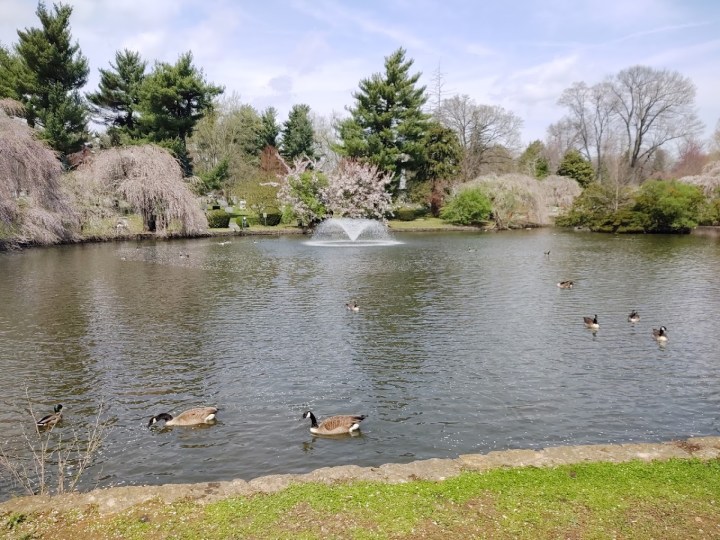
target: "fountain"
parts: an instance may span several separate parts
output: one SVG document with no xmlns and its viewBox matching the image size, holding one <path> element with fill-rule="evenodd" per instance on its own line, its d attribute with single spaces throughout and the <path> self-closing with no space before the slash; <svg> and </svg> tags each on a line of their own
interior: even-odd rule
<svg viewBox="0 0 720 540">
<path fill-rule="evenodd" d="M 305 243 L 312 246 L 349 247 L 384 246 L 396 245 L 403 243 L 393 239 L 389 234 L 386 225 L 379 221 L 371 219 L 345 218 L 332 218 L 324 221 L 317 226 L 311 240 Z"/>
</svg>

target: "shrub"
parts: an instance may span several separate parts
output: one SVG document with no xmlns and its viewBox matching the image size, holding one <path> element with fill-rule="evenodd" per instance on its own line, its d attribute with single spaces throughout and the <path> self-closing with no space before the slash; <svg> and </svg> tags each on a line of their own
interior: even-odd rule
<svg viewBox="0 0 720 540">
<path fill-rule="evenodd" d="M 591 183 L 573 203 L 570 209 L 565 213 L 557 218 L 555 222 L 556 226 L 578 226 L 587 227 L 594 231 L 615 232 L 620 228 L 626 232 L 643 230 L 642 226 L 638 221 L 631 209 L 633 202 L 633 194 L 630 188 L 624 187 L 617 189 L 613 186 L 602 185 L 597 183 Z"/>
<path fill-rule="evenodd" d="M 591 163 L 584 158 L 577 150 L 571 150 L 566 153 L 558 167 L 557 174 L 561 176 L 569 177 L 574 179 L 583 187 L 587 187 L 592 181 L 594 177 L 594 170 Z"/>
<path fill-rule="evenodd" d="M 701 188 L 696 186 L 676 181 L 652 180 L 644 183 L 641 187 L 633 209 L 637 213 L 645 231 L 666 233 L 673 232 L 688 232 L 693 228 L 697 226 L 705 199 Z"/>
<path fill-rule="evenodd" d="M 269 209 L 265 211 L 266 217 L 263 217 L 262 213 L 259 214 L 257 218 L 258 224 L 269 226 L 277 226 L 282 220 L 282 214 L 279 209 Z"/>
<path fill-rule="evenodd" d="M 466 185 L 480 187 L 492 201 L 492 215 L 497 227 L 501 229 L 520 227 L 524 227 L 531 224 L 538 225 L 550 224 L 550 220 L 547 205 L 548 194 L 543 186 L 545 181 L 540 181 L 527 175 L 515 174 L 506 174 L 501 176 L 491 175 L 481 176 Z"/>
<path fill-rule="evenodd" d="M 223 210 L 212 210 L 207 212 L 207 216 L 208 226 L 211 228 L 227 228 L 229 225 L 229 221 L 231 216 Z"/>
<path fill-rule="evenodd" d="M 452 223 L 462 225 L 480 224 L 488 218 L 492 210 L 492 206 L 490 200 L 483 190 L 476 188 L 467 188 L 454 195 L 441 210 L 441 218 Z"/>
<path fill-rule="evenodd" d="M 395 210 L 395 216 L 398 220 L 403 221 L 413 221 L 416 217 L 416 209 L 407 207 L 403 207 Z"/>
</svg>

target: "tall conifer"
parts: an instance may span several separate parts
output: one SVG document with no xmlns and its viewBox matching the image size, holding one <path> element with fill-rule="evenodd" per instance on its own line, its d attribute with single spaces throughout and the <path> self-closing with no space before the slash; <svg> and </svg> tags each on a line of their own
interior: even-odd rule
<svg viewBox="0 0 720 540">
<path fill-rule="evenodd" d="M 409 74 L 414 61 L 405 59 L 405 50 L 401 47 L 385 59 L 385 74 L 377 73 L 359 83 L 360 90 L 352 94 L 357 103 L 349 111 L 352 117 L 339 123 L 340 143 L 336 149 L 341 155 L 366 160 L 393 174 L 394 179 L 389 188 L 394 192 L 397 190 L 402 171 L 413 174 L 421 167 L 424 160 L 425 148 L 423 143 L 430 116 L 421 110 L 427 99 L 424 86 L 416 86 L 421 73 Z"/>
</svg>

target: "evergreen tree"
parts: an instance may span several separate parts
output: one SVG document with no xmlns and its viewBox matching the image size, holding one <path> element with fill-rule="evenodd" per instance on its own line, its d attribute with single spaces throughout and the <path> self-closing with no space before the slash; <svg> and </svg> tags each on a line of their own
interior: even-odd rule
<svg viewBox="0 0 720 540">
<path fill-rule="evenodd" d="M 180 161 L 185 175 L 191 175 L 192 171 L 186 143 L 196 124 L 213 107 L 212 100 L 223 92 L 223 88 L 206 82 L 203 73 L 193 65 L 191 51 L 181 55 L 176 64 L 158 63 L 152 73 L 145 78 L 141 86 L 139 109 L 141 114 L 138 127 L 148 140 L 159 143 L 171 150 Z"/>
<path fill-rule="evenodd" d="M 291 162 L 298 158 L 314 159 L 314 132 L 311 121 L 309 117 L 310 107 L 304 104 L 299 104 L 292 107 L 287 120 L 283 125 L 282 136 L 282 142 L 280 152 L 282 156 L 287 162 Z"/>
<path fill-rule="evenodd" d="M 18 90 L 18 82 L 19 74 L 22 68 L 20 60 L 17 54 L 7 49 L 0 44 L 0 98 L 10 98 L 19 101 L 20 97 Z"/>
<path fill-rule="evenodd" d="M 385 74 L 377 73 L 361 81 L 359 91 L 353 94 L 357 104 L 348 110 L 352 116 L 339 124 L 340 143 L 336 149 L 341 155 L 367 160 L 393 175 L 393 181 L 390 185 L 391 192 L 396 193 L 402 171 L 412 174 L 418 171 L 425 159 L 425 138 L 429 117 L 421 110 L 427 99 L 424 86 L 416 87 L 420 74 L 409 75 L 413 60 L 405 60 L 405 50 L 400 48 L 385 59 Z"/>
<path fill-rule="evenodd" d="M 520 173 L 525 174 L 540 179 L 547 177 L 549 174 L 549 164 L 545 155 L 545 146 L 541 140 L 536 140 L 531 143 L 528 146 L 518 159 L 518 165 Z"/>
<path fill-rule="evenodd" d="M 557 170 L 557 174 L 561 176 L 566 176 L 575 179 L 583 188 L 588 186 L 593 181 L 594 175 L 594 170 L 592 164 L 582 156 L 580 152 L 576 150 L 570 150 L 564 156 Z"/>
<path fill-rule="evenodd" d="M 460 173 L 460 163 L 462 156 L 462 148 L 454 130 L 445 127 L 437 121 L 431 121 L 428 127 L 425 137 L 426 156 L 414 180 L 422 181 L 451 180 Z"/>
<path fill-rule="evenodd" d="M 100 69 L 100 80 L 97 92 L 87 93 L 87 98 L 92 105 L 91 110 L 96 119 L 109 127 L 109 132 L 114 132 L 121 137 L 126 136 L 133 137 L 137 135 L 136 130 L 138 119 L 138 109 L 140 101 L 140 89 L 146 75 L 147 62 L 142 60 L 139 53 L 126 50 L 115 52 L 115 64 L 110 63 L 111 69 Z"/>
<path fill-rule="evenodd" d="M 16 81 L 16 91 L 26 108 L 26 118 L 29 126 L 40 128 L 41 136 L 57 151 L 67 154 L 78 150 L 87 139 L 87 111 L 78 91 L 86 82 L 89 71 L 87 59 L 82 55 L 78 43 L 72 44 L 69 21 L 73 7 L 63 4 L 54 4 L 52 13 L 40 1 L 36 12 L 42 27 L 18 31 L 19 41 L 15 47 L 20 67 Z"/>
<path fill-rule="evenodd" d="M 277 142 L 280 132 L 280 128 L 277 122 L 277 110 L 273 107 L 269 107 L 261 114 L 261 125 L 258 137 L 259 139 L 258 148 L 260 153 L 266 146 L 278 147 Z"/>
</svg>

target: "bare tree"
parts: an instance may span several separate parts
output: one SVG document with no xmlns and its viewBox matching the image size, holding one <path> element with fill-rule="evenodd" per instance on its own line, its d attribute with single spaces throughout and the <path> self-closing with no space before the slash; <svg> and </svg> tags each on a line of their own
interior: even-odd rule
<svg viewBox="0 0 720 540">
<path fill-rule="evenodd" d="M 720 159 L 720 120 L 718 120 L 714 131 L 710 141 L 710 145 L 711 157 L 714 159 Z"/>
<path fill-rule="evenodd" d="M 710 157 L 705 150 L 705 144 L 692 136 L 682 142 L 679 148 L 678 158 L 673 167 L 671 172 L 674 177 L 692 176 L 701 174 L 706 164 L 710 161 Z"/>
<path fill-rule="evenodd" d="M 443 100 L 443 96 L 445 93 L 445 74 L 441 69 L 440 62 L 434 72 L 431 82 L 432 86 L 432 91 L 431 113 L 439 120 L 439 112 L 440 112 Z"/>
<path fill-rule="evenodd" d="M 570 118 L 566 117 L 548 127 L 545 145 L 545 150 L 549 163 L 549 171 L 556 171 L 560 163 L 567 152 L 577 147 L 579 143 L 578 133 L 575 125 Z"/>
<path fill-rule="evenodd" d="M 627 154 L 629 169 L 632 179 L 636 181 L 642 178 L 644 168 L 658 148 L 671 141 L 697 134 L 703 127 L 694 110 L 695 87 L 691 80 L 674 71 L 660 70 L 645 66 L 634 66 L 621 71 L 609 81 L 609 89 L 615 99 L 614 112 L 622 126 L 625 136 L 625 150 Z"/>
<path fill-rule="evenodd" d="M 583 82 L 577 82 L 563 92 L 557 104 L 567 107 L 570 111 L 569 120 L 575 129 L 581 151 L 589 161 L 594 164 L 595 174 L 595 179 L 599 181 L 603 170 L 603 159 L 608 137 L 612 128 L 613 114 L 616 104 L 609 83 L 602 83 L 589 87 Z"/>
<path fill-rule="evenodd" d="M 340 120 L 339 114 L 334 112 L 329 116 L 319 115 L 315 113 L 311 113 L 310 118 L 313 126 L 314 146 L 315 155 L 327 166 L 333 167 L 339 164 L 341 158 L 334 149 L 337 145 L 339 141 L 335 127 Z"/>
<path fill-rule="evenodd" d="M 475 177 L 484 170 L 502 167 L 518 148 L 520 143 L 520 131 L 523 124 L 522 120 L 513 113 L 499 106 L 477 105 L 467 94 L 443 100 L 437 115 L 440 122 L 446 127 L 455 131 L 465 154 L 461 164 L 462 176 L 467 180 Z"/>
</svg>

